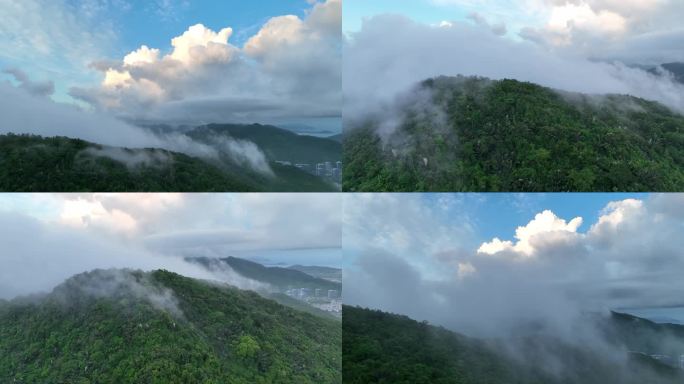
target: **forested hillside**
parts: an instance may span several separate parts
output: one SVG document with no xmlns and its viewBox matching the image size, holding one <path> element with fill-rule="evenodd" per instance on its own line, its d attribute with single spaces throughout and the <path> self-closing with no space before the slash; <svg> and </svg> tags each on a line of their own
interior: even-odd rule
<svg viewBox="0 0 684 384">
<path fill-rule="evenodd" d="M 72 277 L 46 296 L 17 299 L 0 305 L 0 382 L 13 383 L 341 383 L 341 331 L 339 322 L 324 319 L 285 307 L 252 292 L 192 279 L 164 271 L 148 273 L 118 270 L 92 272 Z"/>
<path fill-rule="evenodd" d="M 482 78 L 462 77 L 441 77 L 424 81 L 415 91 L 415 97 L 407 96 L 391 115 L 368 120 L 359 126 L 347 127 L 345 135 L 343 189 L 349 191 L 679 191 L 684 190 L 684 117 L 657 103 L 629 96 L 572 94 L 513 80 L 494 81 Z M 400 120 L 395 129 L 387 131 L 387 123 L 394 120 Z"/>
<path fill-rule="evenodd" d="M 210 161 L 160 149 L 133 149 L 105 147 L 78 139 L 60 137 L 44 138 L 38 136 L 9 134 L 0 136 L 0 191 L 20 191 L 24 192 L 57 191 L 157 192 L 196 192 L 291 191 L 333 191 L 334 187 L 321 179 L 295 168 L 272 163 L 273 176 L 262 174 L 249 168 L 230 161 Z"/>
<path fill-rule="evenodd" d="M 684 378 L 682 371 L 659 362 L 645 353 L 629 357 L 625 360 L 615 360 L 613 356 L 604 356 L 593 351 L 566 344 L 558 339 L 521 338 L 513 349 L 507 350 L 503 341 L 485 341 L 469 338 L 442 328 L 412 320 L 407 317 L 371 310 L 345 306 L 343 322 L 343 372 L 345 383 L 356 384 L 366 383 L 439 384 L 601 384 L 610 383 L 633 384 L 654 383 L 669 384 L 680 383 Z"/>
</svg>

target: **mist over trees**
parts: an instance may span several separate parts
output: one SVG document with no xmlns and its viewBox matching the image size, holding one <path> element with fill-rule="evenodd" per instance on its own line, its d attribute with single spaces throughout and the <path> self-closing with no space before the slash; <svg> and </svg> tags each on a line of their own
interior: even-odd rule
<svg viewBox="0 0 684 384">
<path fill-rule="evenodd" d="M 153 382 L 176 383 L 198 382 L 209 383 L 341 383 L 341 323 L 288 308 L 249 291 L 244 291 L 222 284 L 195 280 L 162 270 L 147 273 L 123 270 L 98 270 L 71 278 L 47 295 L 0 302 L 0 382 Z"/>
<path fill-rule="evenodd" d="M 509 80 L 496 81 L 473 77 L 440 77 L 426 80 L 407 93 L 397 98 L 396 104 L 383 109 L 347 129 L 344 146 L 344 161 L 346 165 L 343 181 L 344 191 L 678 191 L 684 187 L 684 117 L 657 103 L 629 96 L 613 95 L 588 95 L 557 91 L 533 84 Z"/>
<path fill-rule="evenodd" d="M 106 147 L 82 140 L 63 137 L 43 138 L 39 136 L 9 134 L 0 136 L 0 190 L 25 192 L 56 191 L 75 192 L 79 191 L 136 192 L 185 192 L 296 191 L 334 191 L 334 187 L 321 179 L 295 168 L 273 163 L 268 165 L 270 174 L 264 173 L 231 158 L 211 159 L 189 156 L 182 153 L 153 148 L 135 149 L 116 147 Z"/>
<path fill-rule="evenodd" d="M 470 383 L 509 384 L 513 383 L 526 384 L 622 383 L 627 384 L 650 383 L 677 383 L 684 379 L 682 371 L 660 362 L 644 353 L 610 355 L 589 345 L 583 347 L 565 343 L 561 340 L 522 332 L 513 340 L 470 338 L 443 328 L 413 320 L 405 316 L 348 306 L 344 310 L 345 316 L 343 324 L 343 373 L 346 383 L 422 383 L 461 384 Z M 637 324 L 635 317 L 613 314 L 603 322 L 607 332 L 616 334 L 616 351 L 626 343 L 633 347 L 640 343 L 641 350 L 653 353 L 661 349 L 653 343 L 657 338 L 634 337 L 647 331 L 666 337 L 664 328 L 644 320 Z M 684 326 L 670 326 L 678 331 L 680 343 Z M 595 321 L 587 317 L 586 322 Z"/>
</svg>

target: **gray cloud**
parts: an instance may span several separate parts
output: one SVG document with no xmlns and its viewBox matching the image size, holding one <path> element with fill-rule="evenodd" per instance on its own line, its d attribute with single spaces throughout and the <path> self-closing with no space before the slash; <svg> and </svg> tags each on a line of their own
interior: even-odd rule
<svg viewBox="0 0 684 384">
<path fill-rule="evenodd" d="M 543 26 L 527 26 L 522 29 L 520 35 L 558 52 L 573 52 L 582 56 L 605 60 L 620 60 L 632 64 L 658 64 L 674 61 L 684 61 L 684 54 L 680 49 L 682 38 L 681 18 L 684 13 L 684 3 L 676 0 L 650 1 L 578 0 L 541 0 L 539 6 L 545 8 L 550 17 Z"/>
<path fill-rule="evenodd" d="M 120 61 L 97 61 L 90 66 L 102 72 L 105 78 L 99 87 L 73 87 L 70 94 L 99 108 L 127 118 L 173 122 L 222 121 L 240 122 L 271 121 L 293 117 L 318 117 L 322 115 L 340 117 L 341 101 L 341 0 L 314 2 L 304 19 L 292 15 L 273 17 L 240 48 L 232 45 L 229 40 L 233 32 L 229 27 L 215 32 L 199 24 L 191 27 L 181 35 L 172 40 L 173 49 L 168 55 L 162 55 L 160 50 L 143 46 Z"/>
<path fill-rule="evenodd" d="M 585 342 L 577 334 L 577 328 L 588 312 L 604 313 L 616 309 L 683 305 L 684 286 L 678 273 L 684 266 L 681 235 L 684 203 L 681 195 L 654 195 L 645 201 L 628 200 L 611 203 L 605 209 L 599 219 L 584 232 L 575 232 L 576 222 L 566 222 L 550 214 L 539 216 L 518 232 L 516 240 L 496 250 L 469 246 L 457 221 L 451 226 L 456 234 L 450 243 L 441 233 L 444 222 L 435 208 L 421 208 L 423 220 L 432 221 L 438 230 L 416 228 L 402 246 L 385 246 L 379 241 L 389 233 L 404 233 L 413 216 L 384 218 L 384 211 L 373 208 L 378 205 L 355 197 L 345 197 L 345 205 L 358 206 L 345 214 L 345 227 L 358 228 L 352 232 L 345 231 L 345 255 L 348 259 L 344 277 L 345 301 L 350 304 L 368 306 L 427 320 L 471 335 L 508 337 L 527 324 L 543 324 L 547 331 L 572 343 Z M 393 204 L 396 209 L 414 204 L 412 197 L 397 195 Z M 387 222 L 385 228 L 374 228 L 376 222 Z M 590 337 L 594 331 L 589 327 L 585 336 Z"/>
<path fill-rule="evenodd" d="M 255 255 L 277 249 L 332 247 L 339 248 L 341 240 L 341 214 L 334 209 L 340 205 L 339 197 L 334 195 L 277 194 L 84 194 L 44 195 L 17 195 L 24 203 L 17 202 L 13 197 L 4 197 L 0 211 L 0 227 L 5 228 L 0 237 L 3 248 L 0 258 L 0 298 L 8 299 L 20 295 L 48 291 L 73 275 L 96 269 L 122 268 L 147 270 L 166 269 L 191 277 L 224 282 L 245 289 L 268 289 L 267 286 L 242 277 L 229 268 L 211 271 L 184 261 L 187 256 L 228 257 L 234 252 L 250 251 Z M 27 208 L 36 203 L 53 213 L 48 219 Z M 269 258 L 278 258 L 269 252 Z"/>
<path fill-rule="evenodd" d="M 265 174 L 272 174 L 265 156 L 254 143 L 243 140 L 239 141 L 225 138 L 215 140 L 211 145 L 199 143 L 180 133 L 155 134 L 139 127 L 128 124 L 105 113 L 96 111 L 86 111 L 76 106 L 57 103 L 48 98 L 31 93 L 23 88 L 18 88 L 6 83 L 0 83 L 0 112 L 3 116 L 3 121 L 0 125 L 0 134 L 11 133 L 28 133 L 47 137 L 62 136 L 81 139 L 110 147 L 149 148 L 159 148 L 179 152 L 198 157 L 218 160 L 221 154 L 227 154 L 236 161 Z M 91 151 L 92 154 L 106 156 L 129 165 L 138 165 L 142 163 L 160 163 L 162 154 L 153 159 L 147 155 L 108 148 L 104 150 Z"/>
<path fill-rule="evenodd" d="M 19 83 L 19 87 L 25 90 L 29 93 L 33 95 L 42 96 L 51 96 L 54 92 L 54 84 L 52 81 L 36 82 L 30 80 L 26 74 L 26 73 L 19 69 L 15 68 L 10 68 L 2 71 L 13 76 Z"/>
<path fill-rule="evenodd" d="M 172 270 L 192 277 L 212 278 L 203 271 L 176 258 L 167 258 L 122 242 L 117 242 L 102 236 L 93 236 L 73 229 L 47 225 L 29 217 L 17 214 L 4 214 L 0 215 L 0 224 L 4 229 L 3 241 L 4 247 L 0 262 L 1 266 L 0 271 L 0 297 L 8 299 L 20 295 L 48 291 L 72 275 L 98 268 L 135 268 L 147 270 L 161 268 Z"/>
<path fill-rule="evenodd" d="M 135 168 L 141 166 L 164 167 L 171 159 L 166 153 L 159 151 L 155 151 L 150 153 L 144 152 L 135 152 L 116 147 L 106 147 L 98 148 L 90 147 L 83 151 L 89 155 L 97 157 L 107 157 L 119 162 L 123 163 L 130 168 Z"/>
<path fill-rule="evenodd" d="M 505 23 L 497 23 L 492 25 L 485 17 L 480 14 L 476 12 L 473 12 L 467 17 L 478 25 L 482 27 L 490 29 L 494 34 L 501 36 L 507 34 L 507 29 Z"/>
<path fill-rule="evenodd" d="M 169 313 L 177 317 L 184 316 L 178 305 L 178 301 L 170 289 L 157 286 L 146 276 L 136 276 L 135 271 L 127 269 L 115 269 L 99 270 L 94 271 L 69 278 L 60 288 L 54 291 L 54 297 L 66 306 L 70 304 L 74 290 L 84 297 L 100 298 L 124 295 L 132 295 L 138 299 L 146 300 L 155 308 Z"/>
<path fill-rule="evenodd" d="M 513 78 L 567 91 L 590 93 L 607 93 L 628 94 L 657 101 L 679 111 L 684 111 L 684 86 L 663 75 L 656 75 L 620 63 L 594 62 L 570 53 L 553 52 L 529 41 L 516 41 L 495 35 L 486 28 L 457 22 L 443 26 L 429 26 L 418 23 L 401 16 L 385 15 L 366 20 L 360 31 L 352 34 L 345 42 L 343 84 L 345 101 L 344 110 L 345 123 L 353 125 L 356 120 L 366 118 L 392 106 L 419 81 L 441 75 L 452 75 L 482 76 L 494 79 Z"/>
</svg>

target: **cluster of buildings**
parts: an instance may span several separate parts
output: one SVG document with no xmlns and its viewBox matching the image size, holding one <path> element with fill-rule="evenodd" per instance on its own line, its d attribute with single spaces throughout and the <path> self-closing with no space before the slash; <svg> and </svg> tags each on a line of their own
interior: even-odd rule
<svg viewBox="0 0 684 384">
<path fill-rule="evenodd" d="M 662 354 L 649 354 L 641 352 L 631 351 L 629 352 L 633 354 L 645 355 L 666 365 L 684 370 L 684 354 L 677 356 L 668 355 Z"/>
<path fill-rule="evenodd" d="M 325 298 L 333 300 L 334 299 L 339 299 L 339 290 L 327 290 L 317 288 L 312 290 L 311 288 L 295 288 L 286 290 L 286 295 L 300 300 L 304 300 L 308 298 Z"/>
<path fill-rule="evenodd" d="M 677 357 L 675 356 L 666 355 L 658 354 L 653 354 L 655 355 L 650 355 L 650 357 L 663 363 L 664 364 L 684 370 L 684 354 Z"/>
<path fill-rule="evenodd" d="M 323 303 L 309 303 L 313 306 L 321 310 L 338 314 L 341 314 L 342 310 L 342 304 L 341 300 L 334 300 L 329 302 Z"/>
<path fill-rule="evenodd" d="M 313 175 L 329 180 L 335 183 L 341 183 L 342 171 L 342 167 L 343 165 L 341 161 L 333 162 L 328 161 L 314 164 L 303 163 L 293 164 L 288 161 L 276 161 L 278 164 L 297 167 L 298 168 Z"/>
<path fill-rule="evenodd" d="M 295 288 L 286 290 L 285 294 L 291 297 L 305 302 L 314 307 L 327 312 L 331 312 L 337 314 L 341 314 L 342 308 L 342 301 L 338 290 L 326 290 L 317 288 L 313 289 L 309 288 Z"/>
</svg>

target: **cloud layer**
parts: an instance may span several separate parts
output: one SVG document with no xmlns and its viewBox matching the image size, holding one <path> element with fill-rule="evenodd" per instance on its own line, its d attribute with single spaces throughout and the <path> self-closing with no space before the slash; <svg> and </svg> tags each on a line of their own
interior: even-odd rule
<svg viewBox="0 0 684 384">
<path fill-rule="evenodd" d="M 226 154 L 237 163 L 268 175 L 273 174 L 264 153 L 252 142 L 224 137 L 218 137 L 209 145 L 197 142 L 178 132 L 169 132 L 165 134 L 158 134 L 124 122 L 101 111 L 87 111 L 75 106 L 55 102 L 45 96 L 51 89 L 52 83 L 33 82 L 20 71 L 14 70 L 10 72 L 22 83 L 18 88 L 8 83 L 0 82 L 0 112 L 3 116 L 3 121 L 0 125 L 0 134 L 19 133 L 40 135 L 45 137 L 62 136 L 81 139 L 98 144 L 113 147 L 142 148 L 159 148 L 179 152 L 206 159 L 218 160 L 221 154 Z M 128 165 L 161 163 L 168 158 L 160 154 L 155 157 L 145 154 L 131 155 L 117 148 L 106 148 L 102 150 L 90 150 L 91 154 L 108 157 Z"/>
<path fill-rule="evenodd" d="M 336 195 L 266 194 L 122 194 L 48 195 L 42 194 L 3 197 L 7 202 L 0 205 L 0 225 L 5 229 L 0 239 L 3 244 L 3 251 L 0 257 L 0 298 L 11 298 L 20 295 L 49 290 L 72 275 L 98 268 L 168 269 L 191 277 L 223 281 L 247 289 L 264 288 L 258 283 L 241 277 L 229 269 L 211 272 L 184 261 L 183 257 L 194 256 L 226 257 L 247 249 L 256 255 L 275 250 L 319 248 L 339 248 L 341 240 L 341 214 L 330 208 L 341 204 Z M 329 264 L 331 260 L 321 260 L 321 264 Z M 320 257 L 329 257 L 323 252 Z"/>
<path fill-rule="evenodd" d="M 425 0 L 447 14 L 455 8 L 463 12 L 469 11 L 476 14 L 475 22 L 507 27 L 509 37 L 526 39 L 554 51 L 578 54 L 584 57 L 609 60 L 622 60 L 632 64 L 658 64 L 675 61 L 684 61 L 684 55 L 679 48 L 684 35 L 680 21 L 684 12 L 684 4 L 676 0 L 476 0 Z"/>
<path fill-rule="evenodd" d="M 643 200 L 627 199 L 607 204 L 597 221 L 582 229 L 582 218 L 562 218 L 547 210 L 539 213 L 530 222 L 514 230 L 514 240 L 493 239 L 474 244 L 469 216 L 444 220 L 437 206 L 422 203 L 409 195 L 393 195 L 377 198 L 387 206 L 380 211 L 374 197 L 345 196 L 345 206 L 355 206 L 354 210 L 345 212 L 345 256 L 348 260 L 344 277 L 345 301 L 350 304 L 373 307 L 431 321 L 459 331 L 473 334 L 506 336 L 523 324 L 542 323 L 552 332 L 572 340 L 577 321 L 588 312 L 604 312 L 615 309 L 683 305 L 684 286 L 678 273 L 684 265 L 683 242 L 680 235 L 684 218 L 684 196 L 679 194 L 655 195 Z M 413 227 L 413 215 L 387 214 L 383 212 L 404 211 L 404 207 L 420 212 L 421 222 Z M 379 239 L 398 236 L 389 234 L 405 234 L 404 240 L 385 247 Z"/>
<path fill-rule="evenodd" d="M 341 0 L 315 1 L 304 19 L 293 15 L 279 16 L 271 19 L 240 48 L 230 42 L 233 31 L 229 26 L 216 32 L 200 24 L 190 26 L 184 33 L 171 39 L 171 50 L 165 54 L 159 49 L 144 45 L 119 60 L 93 63 L 92 67 L 101 72 L 104 77 L 100 86 L 91 88 L 73 88 L 70 94 L 99 108 L 132 119 L 198 123 L 202 121 L 223 122 L 227 121 L 250 122 L 299 117 L 339 117 L 341 106 Z"/>
<path fill-rule="evenodd" d="M 617 62 L 612 63 L 592 61 L 581 55 L 556 52 L 529 41 L 515 41 L 492 32 L 489 26 L 472 25 L 462 22 L 445 23 L 439 26 L 424 25 L 401 16 L 383 15 L 366 20 L 361 30 L 351 35 L 345 42 L 343 84 L 345 101 L 344 110 L 345 122 L 352 124 L 356 120 L 389 108 L 419 81 L 441 75 L 459 75 L 482 76 L 494 79 L 513 78 L 567 91 L 601 94 L 606 93 L 628 94 L 657 101 L 679 111 L 684 111 L 684 86 L 665 75 L 657 75 Z"/>
<path fill-rule="evenodd" d="M 606 0 L 535 0 L 537 11 L 545 22 L 540 26 L 526 26 L 519 32 L 522 37 L 542 44 L 554 49 L 575 51 L 586 57 L 611 60 L 621 60 L 635 64 L 658 64 L 675 61 L 684 61 L 684 55 L 679 48 L 684 37 L 684 33 L 680 21 L 684 11 L 684 4 L 676 0 L 628 0 L 624 1 Z"/>
</svg>

